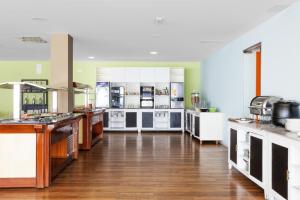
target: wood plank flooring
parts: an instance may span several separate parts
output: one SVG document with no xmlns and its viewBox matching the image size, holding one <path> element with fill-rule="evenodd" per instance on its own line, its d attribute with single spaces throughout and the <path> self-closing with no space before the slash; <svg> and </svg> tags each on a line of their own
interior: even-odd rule
<svg viewBox="0 0 300 200">
<path fill-rule="evenodd" d="M 133 133 L 107 133 L 102 141 L 96 144 L 92 150 L 80 152 L 79 159 L 66 168 L 54 181 L 50 188 L 44 189 L 0 189 L 0 199 L 20 199 L 24 200 L 39 199 L 83 199 L 90 200 L 94 199 L 129 200 L 152 199 L 156 200 L 179 199 L 186 200 L 190 199 L 195 200 L 220 200 L 235 199 L 242 200 L 263 199 L 263 191 L 257 186 L 235 170 L 228 170 L 227 163 L 227 149 L 221 145 L 209 144 L 199 145 L 199 141 L 191 139 L 187 134 L 175 133 L 143 133 L 140 135 Z"/>
</svg>

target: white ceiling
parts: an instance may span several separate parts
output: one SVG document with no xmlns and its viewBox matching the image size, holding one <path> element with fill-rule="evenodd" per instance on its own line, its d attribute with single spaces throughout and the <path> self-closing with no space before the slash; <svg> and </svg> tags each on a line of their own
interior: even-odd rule
<svg viewBox="0 0 300 200">
<path fill-rule="evenodd" d="M 24 44 L 18 38 L 24 36 L 40 36 L 50 42 L 50 33 L 61 32 L 66 32 L 74 37 L 74 60 L 87 60 L 89 56 L 95 56 L 95 60 L 151 60 L 184 61 L 200 61 L 214 51 L 233 39 L 285 8 L 297 0 L 186 0 L 0 0 L 0 60 L 43 60 L 49 58 L 49 44 Z M 154 19 L 158 16 L 164 17 L 164 23 L 158 25 Z M 158 51 L 158 55 L 150 55 L 149 51 Z M 31 18 L 44 18 L 47 20 L 35 20 Z"/>
</svg>

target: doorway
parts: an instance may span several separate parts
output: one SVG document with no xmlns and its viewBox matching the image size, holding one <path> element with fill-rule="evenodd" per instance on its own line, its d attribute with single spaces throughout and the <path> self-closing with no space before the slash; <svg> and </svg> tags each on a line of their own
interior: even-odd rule
<svg viewBox="0 0 300 200">
<path fill-rule="evenodd" d="M 261 43 L 258 43 L 248 48 L 243 51 L 244 61 L 243 72 L 243 109 L 244 117 L 249 117 L 250 113 L 249 108 L 248 108 L 250 104 L 252 99 L 256 96 L 260 96 L 261 94 Z"/>
</svg>

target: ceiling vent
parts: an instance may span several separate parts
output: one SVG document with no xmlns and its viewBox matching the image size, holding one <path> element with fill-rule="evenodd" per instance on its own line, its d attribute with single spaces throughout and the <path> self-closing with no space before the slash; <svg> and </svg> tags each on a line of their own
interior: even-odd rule
<svg viewBox="0 0 300 200">
<path fill-rule="evenodd" d="M 47 21 L 47 19 L 46 18 L 38 17 L 32 17 L 32 20 L 37 21 Z"/>
<path fill-rule="evenodd" d="M 40 37 L 22 37 L 20 38 L 22 42 L 29 43 L 31 43 L 44 44 L 48 42 Z"/>
</svg>

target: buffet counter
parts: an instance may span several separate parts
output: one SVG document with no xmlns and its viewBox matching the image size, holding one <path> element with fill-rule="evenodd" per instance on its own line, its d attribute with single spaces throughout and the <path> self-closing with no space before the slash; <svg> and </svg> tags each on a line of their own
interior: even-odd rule
<svg viewBox="0 0 300 200">
<path fill-rule="evenodd" d="M 252 123 L 248 123 L 239 119 L 229 119 L 229 128 L 228 132 L 229 138 L 229 145 L 228 158 L 229 168 L 233 167 L 239 171 L 252 181 L 262 188 L 264 191 L 266 199 L 283 199 L 298 200 L 300 193 L 299 184 L 300 186 L 300 160 L 299 156 L 300 152 L 300 139 L 297 133 L 288 131 L 283 128 L 269 124 Z"/>
<path fill-rule="evenodd" d="M 105 109 L 75 109 L 74 112 L 77 113 L 81 113 L 84 119 L 80 122 L 79 127 L 79 139 L 78 141 L 80 150 L 90 150 L 93 145 L 101 139 L 103 138 L 103 115 L 105 111 Z"/>
<path fill-rule="evenodd" d="M 250 123 L 240 123 L 234 119 L 229 119 L 229 124 L 232 126 L 236 126 L 241 128 L 242 129 L 254 132 L 259 132 L 262 134 L 270 133 L 275 134 L 279 135 L 278 136 L 297 141 L 300 141 L 300 138 L 297 133 L 291 132 L 280 126 L 276 126 L 272 124 L 268 124 L 254 123 L 256 122 Z"/>
<path fill-rule="evenodd" d="M 78 140 L 79 124 L 82 119 L 82 114 L 75 114 L 70 113 L 66 114 L 58 114 L 51 116 L 37 117 L 32 119 L 14 120 L 0 120 L 0 187 L 29 187 L 44 188 L 49 186 L 51 182 L 60 171 L 67 166 L 70 162 L 78 157 Z"/>
</svg>

